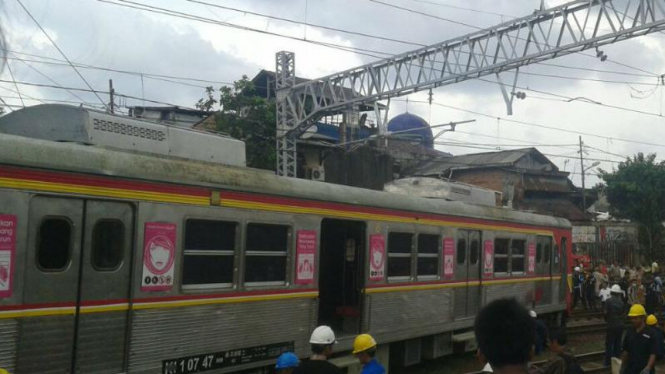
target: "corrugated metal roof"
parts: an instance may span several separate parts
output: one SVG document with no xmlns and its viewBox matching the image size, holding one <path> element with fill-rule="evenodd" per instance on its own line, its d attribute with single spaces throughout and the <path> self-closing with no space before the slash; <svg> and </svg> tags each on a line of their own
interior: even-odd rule
<svg viewBox="0 0 665 374">
<path fill-rule="evenodd" d="M 506 166 L 512 166 L 527 154 L 531 154 L 545 162 L 550 161 L 535 148 L 525 148 L 521 149 L 462 155 L 449 157 L 445 157 L 434 160 L 424 162 L 415 168 L 413 174 L 423 176 L 444 174 L 452 170 L 467 169 Z"/>
</svg>

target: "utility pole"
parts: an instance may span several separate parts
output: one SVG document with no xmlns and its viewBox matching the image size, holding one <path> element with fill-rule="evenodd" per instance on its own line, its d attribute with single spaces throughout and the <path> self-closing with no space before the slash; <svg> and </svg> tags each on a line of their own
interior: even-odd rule
<svg viewBox="0 0 665 374">
<path fill-rule="evenodd" d="M 109 106 L 111 114 L 114 114 L 114 91 L 112 79 L 109 79 L 109 88 L 110 102 L 110 106 Z"/>
<path fill-rule="evenodd" d="M 579 138 L 580 154 L 581 171 L 582 179 L 582 191 L 583 209 L 583 213 L 586 217 L 586 200 L 585 179 L 585 172 L 583 154 L 583 143 L 581 135 Z"/>
</svg>

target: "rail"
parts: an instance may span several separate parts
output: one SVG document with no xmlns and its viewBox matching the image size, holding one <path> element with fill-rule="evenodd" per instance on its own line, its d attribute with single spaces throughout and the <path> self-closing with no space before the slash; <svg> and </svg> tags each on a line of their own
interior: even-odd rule
<svg viewBox="0 0 665 374">
<path fill-rule="evenodd" d="M 581 354 L 575 356 L 578 363 L 583 366 L 583 364 L 596 362 L 604 360 L 604 351 L 595 351 L 597 352 L 592 352 Z M 603 374 L 611 372 L 611 368 L 607 367 L 600 365 L 602 366 L 589 368 L 584 368 L 585 373 L 594 374 Z M 532 365 L 538 366 L 542 366 L 548 361 L 544 360 L 537 361 L 533 362 L 532 361 Z M 477 371 L 475 372 L 471 372 L 466 374 L 482 374 L 482 371 Z"/>
</svg>

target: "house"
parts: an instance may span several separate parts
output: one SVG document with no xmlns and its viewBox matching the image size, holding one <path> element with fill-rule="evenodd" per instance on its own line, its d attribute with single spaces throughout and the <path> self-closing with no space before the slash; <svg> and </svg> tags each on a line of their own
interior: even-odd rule
<svg viewBox="0 0 665 374">
<path fill-rule="evenodd" d="M 535 148 L 521 149 L 471 154 L 448 157 L 442 157 L 422 162 L 405 172 L 410 176 L 431 177 L 456 181 L 500 192 L 502 196 L 502 205 L 515 209 L 566 218 L 572 222 L 590 222 L 591 215 L 585 213 L 571 199 L 578 191 L 568 178 L 569 173 L 563 172 L 545 156 Z"/>
</svg>

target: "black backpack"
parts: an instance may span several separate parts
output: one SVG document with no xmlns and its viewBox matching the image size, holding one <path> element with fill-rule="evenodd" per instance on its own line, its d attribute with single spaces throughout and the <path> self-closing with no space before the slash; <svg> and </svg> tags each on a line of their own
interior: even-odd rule
<svg viewBox="0 0 665 374">
<path fill-rule="evenodd" d="M 574 357 L 566 354 L 560 354 L 560 357 L 564 359 L 566 366 L 566 374 L 582 374 L 586 373 L 584 371 Z"/>
</svg>

